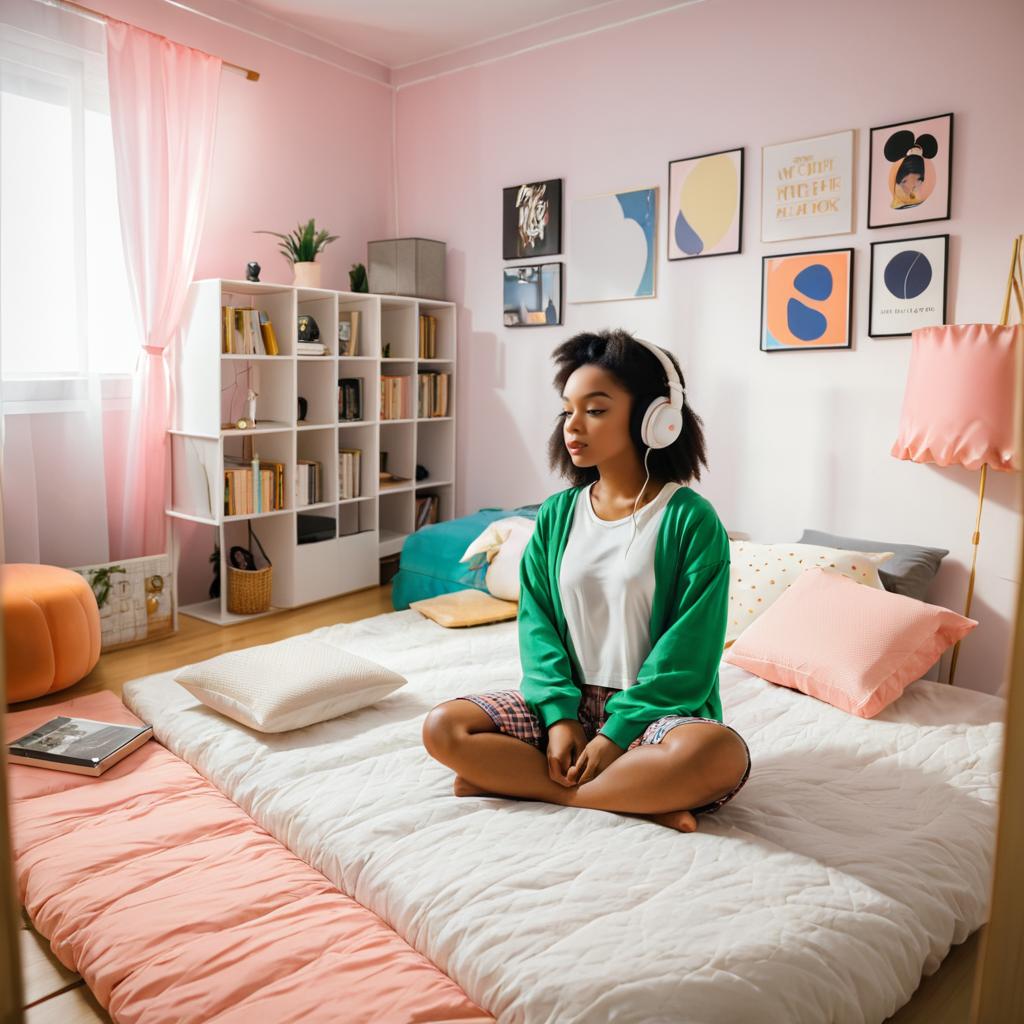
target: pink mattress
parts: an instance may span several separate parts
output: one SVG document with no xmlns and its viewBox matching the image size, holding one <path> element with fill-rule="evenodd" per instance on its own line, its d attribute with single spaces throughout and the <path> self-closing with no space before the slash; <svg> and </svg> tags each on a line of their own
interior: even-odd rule
<svg viewBox="0 0 1024 1024">
<path fill-rule="evenodd" d="M 9 765 L 15 871 L 20 898 L 34 924 L 66 967 L 78 972 L 118 1024 L 298 1022 L 390 1022 L 493 1021 L 450 979 L 382 921 L 289 851 L 182 760 L 152 740 L 99 778 L 16 765 Z M 44 707 L 7 714 L 8 742 L 58 714 L 137 724 L 138 720 L 113 693 L 102 692 Z"/>
</svg>

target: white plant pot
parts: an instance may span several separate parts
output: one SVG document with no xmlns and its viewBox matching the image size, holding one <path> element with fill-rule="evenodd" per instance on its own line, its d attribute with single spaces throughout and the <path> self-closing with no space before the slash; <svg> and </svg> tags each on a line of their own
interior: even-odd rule
<svg viewBox="0 0 1024 1024">
<path fill-rule="evenodd" d="M 294 274 L 294 284 L 301 287 L 319 288 L 321 284 L 321 265 L 315 261 L 293 262 Z"/>
</svg>

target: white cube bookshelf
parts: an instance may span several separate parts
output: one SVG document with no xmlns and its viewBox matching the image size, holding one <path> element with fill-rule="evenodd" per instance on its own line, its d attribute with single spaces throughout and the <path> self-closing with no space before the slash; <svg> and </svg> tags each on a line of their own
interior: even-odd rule
<svg viewBox="0 0 1024 1024">
<path fill-rule="evenodd" d="M 191 284 L 182 324 L 182 345 L 175 369 L 175 395 L 170 433 L 171 499 L 169 510 L 176 579 L 182 549 L 176 538 L 179 523 L 209 526 L 210 550 L 220 549 L 220 598 L 181 607 L 181 613 L 224 625 L 254 617 L 227 612 L 227 556 L 233 544 L 247 547 L 250 524 L 273 563 L 272 612 L 379 585 L 379 558 L 397 553 L 416 526 L 416 498 L 437 494 L 439 522 L 454 517 L 456 312 L 453 302 L 207 278 Z M 241 516 L 225 514 L 225 458 L 241 457 L 247 441 L 262 462 L 280 462 L 284 468 L 284 508 Z M 222 353 L 222 306 L 252 307 L 268 313 L 280 350 L 276 357 Z M 411 376 L 412 416 L 401 419 L 381 420 L 381 374 Z M 449 373 L 447 416 L 423 417 L 418 414 L 418 373 Z M 322 501 L 301 506 L 295 483 L 300 459 L 321 463 Z M 340 378 L 361 378 L 363 395 L 362 421 L 339 420 L 338 395 Z M 341 448 L 361 449 L 359 497 L 342 499 L 338 455 Z M 297 355 L 297 318 L 304 313 L 316 319 L 327 356 Z M 333 536 L 313 542 L 298 544 L 298 515 L 316 515 L 333 522 Z M 360 313 L 357 356 L 339 356 L 338 322 L 354 310 Z M 436 359 L 420 358 L 419 316 L 436 317 Z M 242 430 L 226 425 L 246 416 L 248 388 L 256 391 L 256 427 Z M 379 480 L 380 452 L 387 452 L 387 470 L 409 481 L 390 485 Z M 422 482 L 415 479 L 416 464 L 424 465 L 429 474 Z M 307 403 L 305 420 L 298 422 L 300 395 Z"/>
</svg>

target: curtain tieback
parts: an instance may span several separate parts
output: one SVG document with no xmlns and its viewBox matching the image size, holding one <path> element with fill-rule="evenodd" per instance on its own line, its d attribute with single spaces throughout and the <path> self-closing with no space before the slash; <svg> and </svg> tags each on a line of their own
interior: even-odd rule
<svg viewBox="0 0 1024 1024">
<path fill-rule="evenodd" d="M 143 351 L 151 355 L 157 355 L 162 356 L 165 350 L 163 346 L 143 345 Z"/>
</svg>

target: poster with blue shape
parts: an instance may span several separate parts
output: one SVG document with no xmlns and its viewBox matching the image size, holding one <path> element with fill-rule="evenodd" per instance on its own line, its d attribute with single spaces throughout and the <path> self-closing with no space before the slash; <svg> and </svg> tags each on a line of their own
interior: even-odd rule
<svg viewBox="0 0 1024 1024">
<path fill-rule="evenodd" d="M 918 328 L 946 323 L 947 271 L 949 234 L 872 243 L 871 257 L 869 337 L 893 337 L 908 336 Z"/>
<path fill-rule="evenodd" d="M 569 230 L 570 302 L 577 303 L 656 297 L 657 186 L 577 199 L 572 204 Z"/>
</svg>

